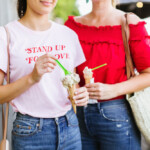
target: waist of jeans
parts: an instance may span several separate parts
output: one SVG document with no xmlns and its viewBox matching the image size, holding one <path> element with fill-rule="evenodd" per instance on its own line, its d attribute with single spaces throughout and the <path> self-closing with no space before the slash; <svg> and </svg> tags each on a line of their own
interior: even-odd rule
<svg viewBox="0 0 150 150">
<path fill-rule="evenodd" d="M 113 101 L 117 99 L 125 99 L 125 95 L 121 95 L 123 96 L 116 97 L 112 99 L 102 100 L 96 100 L 90 99 L 88 103 L 91 104 L 95 104 L 101 102 Z"/>
<path fill-rule="evenodd" d="M 72 116 L 74 112 L 72 108 L 71 110 L 70 110 L 63 116 L 58 117 L 54 118 L 38 118 L 25 114 L 27 115 L 22 114 L 19 112 L 17 112 L 16 118 L 20 119 L 24 120 L 22 119 L 27 119 L 33 121 L 38 121 L 42 119 L 44 122 L 44 120 L 47 121 L 56 120 L 66 117 L 68 119 Z"/>
<path fill-rule="evenodd" d="M 119 99 L 125 99 L 125 95 L 121 95 L 123 96 L 119 96 L 111 99 L 105 100 L 96 100 L 99 102 L 104 102 L 111 101 Z"/>
<path fill-rule="evenodd" d="M 92 104 L 88 104 L 89 108 L 90 106 L 93 107 L 106 107 L 116 105 L 128 104 L 127 100 L 124 98 L 122 99 L 116 99 L 108 101 L 102 101 L 98 103 Z"/>
</svg>

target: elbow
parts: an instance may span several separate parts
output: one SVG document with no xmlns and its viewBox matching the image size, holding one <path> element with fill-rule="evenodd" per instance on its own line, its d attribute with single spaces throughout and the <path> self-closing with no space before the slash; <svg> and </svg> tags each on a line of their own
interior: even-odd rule
<svg viewBox="0 0 150 150">
<path fill-rule="evenodd" d="M 9 103 L 11 100 L 8 99 L 3 97 L 0 97 L 0 104 Z"/>
</svg>

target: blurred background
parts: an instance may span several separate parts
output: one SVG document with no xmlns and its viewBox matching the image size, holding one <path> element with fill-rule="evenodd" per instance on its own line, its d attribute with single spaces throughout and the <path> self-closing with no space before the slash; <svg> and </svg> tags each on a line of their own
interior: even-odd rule
<svg viewBox="0 0 150 150">
<path fill-rule="evenodd" d="M 56 7 L 52 13 L 50 14 L 50 18 L 55 21 L 61 24 L 63 24 L 67 19 L 69 15 L 77 16 L 80 15 L 84 15 L 91 11 L 92 8 L 91 1 L 87 4 L 86 5 L 86 0 L 58 0 L 58 3 Z M 141 18 L 141 19 L 146 21 L 147 23 L 146 27 L 149 34 L 150 34 L 150 0 L 141 0 L 143 1 L 137 0 L 119 0 L 119 2 L 117 6 L 117 8 L 127 12 L 133 12 Z M 2 26 L 13 20 L 18 19 L 17 15 L 16 6 L 16 0 L 0 0 L 0 26 Z M 11 108 L 10 108 L 9 112 L 8 133 L 8 138 L 10 142 L 11 140 L 11 131 L 13 123 L 14 117 L 15 119 L 15 115 L 13 112 Z M 142 144 L 143 150 L 150 150 L 150 148 L 143 140 Z M 1 116 L 0 119 L 0 141 L 2 138 L 1 120 Z M 1 115 L 1 110 L 2 112 L 1 104 L 0 106 L 0 117 Z"/>
<path fill-rule="evenodd" d="M 91 11 L 92 8 L 90 0 L 88 4 L 86 4 L 86 0 L 58 0 L 58 2 L 57 6 L 53 12 L 52 14 L 51 12 L 50 18 L 59 23 L 63 24 L 68 17 L 68 15 L 72 15 L 76 16 L 79 15 L 83 15 Z M 133 12 L 138 15 L 141 19 L 145 20 L 147 23 L 146 27 L 149 33 L 150 33 L 150 0 L 118 0 L 119 2 L 117 6 L 117 8 L 127 12 Z M 0 25 L 5 25 L 6 23 L 15 19 L 17 19 L 16 4 L 16 0 L 0 0 Z"/>
<path fill-rule="evenodd" d="M 55 21 L 63 24 L 66 19 L 67 21 L 68 15 L 72 15 L 76 16 L 79 15 L 83 15 L 91 11 L 92 7 L 91 2 L 90 0 L 88 4 L 86 4 L 86 0 L 58 0 L 58 3 L 55 9 L 51 14 L 50 17 Z M 133 12 L 139 16 L 141 18 L 147 22 L 147 27 L 149 34 L 150 32 L 150 26 L 148 27 L 150 24 L 150 0 L 141 0 L 143 1 L 137 0 L 118 0 L 119 2 L 117 6 L 117 8 L 127 12 Z M 15 19 L 17 19 L 16 4 L 16 0 L 0 0 L 0 25 L 5 25 L 6 23 Z"/>
</svg>

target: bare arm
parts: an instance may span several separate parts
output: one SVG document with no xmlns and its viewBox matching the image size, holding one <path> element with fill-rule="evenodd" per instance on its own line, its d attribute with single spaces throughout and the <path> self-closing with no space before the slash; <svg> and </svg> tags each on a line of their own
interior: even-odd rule
<svg viewBox="0 0 150 150">
<path fill-rule="evenodd" d="M 2 85 L 4 80 L 4 75 L 5 75 L 3 71 L 1 69 L 0 72 L 0 104 L 7 102 L 11 102 L 10 101 L 18 96 L 24 92 L 31 87 L 31 86 L 40 81 L 40 80 L 44 73 L 52 72 L 53 69 L 56 64 L 54 60 L 55 58 L 52 56 L 48 54 L 46 54 L 38 58 L 36 62 L 32 73 L 26 76 L 25 76 L 18 80 L 10 84 L 4 85 Z"/>
<path fill-rule="evenodd" d="M 149 86 L 150 86 L 150 68 L 146 69 L 140 73 L 141 74 L 131 79 L 121 83 L 116 84 L 117 92 L 118 90 L 118 95 L 122 95 L 135 92 L 145 88 Z"/>
<path fill-rule="evenodd" d="M 35 82 L 32 80 L 31 75 L 27 75 L 29 76 L 26 76 L 20 79 L 13 83 L 2 86 L 1 84 L 0 89 L 0 103 L 3 103 L 8 102 L 18 96 L 32 86 Z M 4 72 L 0 71 L 0 81 L 2 85 L 4 78 Z"/>
</svg>

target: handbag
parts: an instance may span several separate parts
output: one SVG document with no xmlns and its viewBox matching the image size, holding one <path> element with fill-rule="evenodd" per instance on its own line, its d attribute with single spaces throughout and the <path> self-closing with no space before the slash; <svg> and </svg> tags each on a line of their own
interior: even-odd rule
<svg viewBox="0 0 150 150">
<path fill-rule="evenodd" d="M 4 116 L 4 104 L 2 104 L 2 124 L 3 128 L 2 126 L 3 132 L 3 138 L 0 144 L 0 150 L 9 150 L 9 141 L 7 139 L 7 132 L 8 118 L 9 107 L 9 103 L 7 103 L 6 106 L 6 111 Z M 7 28 L 5 27 L 4 27 L 6 31 L 7 39 L 7 47 L 8 59 L 7 74 L 7 84 L 11 83 L 10 82 L 10 76 L 9 65 L 10 61 L 9 48 L 9 33 Z"/>
<path fill-rule="evenodd" d="M 129 103 L 132 110 L 133 115 L 138 128 L 145 139 L 149 144 L 150 142 L 150 87 L 148 87 L 140 91 L 132 93 L 133 94 L 128 94 L 127 93 L 126 98 Z M 123 18 L 122 27 L 122 34 L 123 38 L 124 46 L 126 57 L 126 70 L 128 79 L 129 79 L 136 76 L 136 74 L 134 68 L 133 63 L 130 52 L 130 48 L 128 43 L 129 39 L 129 28 L 128 19 L 127 21 L 128 14 L 125 14 L 125 17 Z"/>
</svg>

